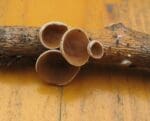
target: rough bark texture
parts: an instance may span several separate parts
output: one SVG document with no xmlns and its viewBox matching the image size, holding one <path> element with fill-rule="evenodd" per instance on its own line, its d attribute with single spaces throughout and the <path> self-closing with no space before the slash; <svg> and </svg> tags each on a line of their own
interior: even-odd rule
<svg viewBox="0 0 150 121">
<path fill-rule="evenodd" d="M 136 31 L 133 30 L 124 26 L 122 23 L 117 23 L 119 24 L 115 24 L 105 27 L 105 29 L 99 32 L 89 34 L 91 37 L 91 39 L 95 39 L 100 41 L 104 46 L 105 52 L 105 54 L 101 60 L 92 60 L 95 62 L 103 64 L 115 64 L 124 66 L 133 67 L 145 68 L 150 69 L 150 35 Z"/>
<path fill-rule="evenodd" d="M 0 55 L 10 56 L 14 55 L 31 56 L 40 54 L 44 49 L 44 48 L 39 41 L 38 33 L 39 29 L 40 28 L 32 27 L 8 27 L 10 26 L 4 27 L 6 26 L 2 27 L 1 25 L 0 30 Z"/>
<path fill-rule="evenodd" d="M 21 27 L 15 26 L 1 26 L 0 29 L 0 66 L 10 66 L 15 64 L 16 65 L 20 64 L 27 65 L 31 65 L 36 62 L 34 61 L 36 60 L 38 55 L 40 54 L 45 50 L 46 50 L 41 44 L 39 40 L 38 34 L 39 28 L 37 27 L 27 27 L 19 26 Z"/>
<path fill-rule="evenodd" d="M 98 40 L 104 45 L 105 53 L 102 59 L 100 60 L 93 60 L 89 61 L 92 62 L 104 64 L 114 64 L 127 66 L 131 67 L 135 67 L 146 68 L 150 69 L 150 35 L 144 33 L 138 32 L 126 27 L 121 23 L 117 23 L 119 24 L 114 24 L 110 26 L 105 27 L 104 29 L 94 33 L 87 32 L 91 40 L 96 39 L 94 40 Z M 41 44 L 38 37 L 38 32 L 39 28 L 37 27 L 17 27 L 1 26 L 0 29 L 0 65 L 9 65 L 14 63 L 19 59 L 26 60 L 34 62 L 39 54 L 46 50 Z"/>
</svg>

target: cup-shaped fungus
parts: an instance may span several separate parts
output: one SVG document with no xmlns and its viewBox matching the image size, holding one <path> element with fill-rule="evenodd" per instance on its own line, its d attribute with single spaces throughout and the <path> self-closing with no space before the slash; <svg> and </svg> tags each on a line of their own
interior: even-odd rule
<svg viewBox="0 0 150 121">
<path fill-rule="evenodd" d="M 87 47 L 89 42 L 89 40 L 85 32 L 81 29 L 77 28 L 73 28 L 73 29 L 68 30 L 63 36 L 62 40 L 60 44 L 60 49 L 62 53 L 62 54 L 67 61 L 72 65 L 77 66 L 81 66 L 85 64 L 88 60 L 89 59 L 89 55 L 87 51 Z"/>
<path fill-rule="evenodd" d="M 54 49 L 59 47 L 61 39 L 64 33 L 68 30 L 68 26 L 66 24 L 59 22 L 51 22 L 44 24 L 41 28 L 39 32 L 39 34 L 40 40 L 43 46 L 49 49 Z"/>
<path fill-rule="evenodd" d="M 48 83 L 56 85 L 65 85 L 72 81 L 79 71 L 80 69 L 80 67 L 76 67 L 72 65 L 69 64 L 63 57 L 60 51 L 58 50 L 49 50 L 41 54 L 37 60 L 36 65 L 36 72 L 38 73 L 42 80 L 46 81 Z"/>
<path fill-rule="evenodd" d="M 87 47 L 88 52 L 90 56 L 94 59 L 101 59 L 103 57 L 104 53 L 103 45 L 98 41 L 97 40 L 94 40 L 90 41 Z"/>
</svg>

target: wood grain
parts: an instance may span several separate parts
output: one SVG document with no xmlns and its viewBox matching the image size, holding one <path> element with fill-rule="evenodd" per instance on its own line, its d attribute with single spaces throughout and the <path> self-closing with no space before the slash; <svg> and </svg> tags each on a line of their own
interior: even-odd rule
<svg viewBox="0 0 150 121">
<path fill-rule="evenodd" d="M 119 69 L 112 67 L 106 67 L 93 65 L 89 65 L 82 70 L 77 78 L 69 85 L 62 88 L 44 84 L 38 77 L 32 68 L 22 68 L 19 70 L 14 69 L 2 70 L 1 68 L 0 75 L 0 121 L 102 121 L 146 121 L 150 120 L 150 77 L 148 73 L 139 71 Z M 16 25 L 39 26 L 49 21 L 55 20 L 59 20 L 74 26 L 85 28 L 89 31 L 97 31 L 110 23 L 115 23 L 120 21 L 124 23 L 128 26 L 142 32 L 150 33 L 150 17 L 149 0 L 83 0 L 77 0 L 73 2 L 69 0 L 43 0 L 45 1 L 37 0 L 0 0 L 0 25 Z"/>
</svg>

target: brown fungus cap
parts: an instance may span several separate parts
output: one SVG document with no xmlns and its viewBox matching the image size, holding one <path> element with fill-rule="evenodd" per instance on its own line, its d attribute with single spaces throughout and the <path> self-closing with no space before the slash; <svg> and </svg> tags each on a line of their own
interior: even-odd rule
<svg viewBox="0 0 150 121">
<path fill-rule="evenodd" d="M 93 40 L 91 41 L 90 41 L 87 47 L 88 52 L 91 57 L 95 59 L 101 59 L 103 57 L 104 53 L 103 45 L 97 40 Z"/>
<path fill-rule="evenodd" d="M 38 73 L 42 80 L 46 81 L 48 83 L 56 85 L 65 85 L 72 81 L 79 71 L 80 69 L 80 67 L 76 67 L 69 64 L 63 57 L 59 50 L 49 50 L 41 54 L 37 60 L 36 65 L 36 72 Z"/>
<path fill-rule="evenodd" d="M 61 39 L 64 33 L 68 30 L 68 26 L 66 24 L 59 22 L 51 22 L 44 24 L 41 28 L 39 32 L 39 34 L 40 40 L 43 46 L 49 49 L 54 49 L 59 47 Z"/>
<path fill-rule="evenodd" d="M 62 53 L 62 54 L 67 61 L 72 65 L 77 66 L 81 66 L 88 62 L 89 56 L 87 50 L 87 46 L 89 42 L 89 40 L 85 32 L 81 29 L 77 28 L 73 28 L 73 29 L 68 30 L 63 36 L 62 40 L 60 44 L 60 49 Z"/>
</svg>

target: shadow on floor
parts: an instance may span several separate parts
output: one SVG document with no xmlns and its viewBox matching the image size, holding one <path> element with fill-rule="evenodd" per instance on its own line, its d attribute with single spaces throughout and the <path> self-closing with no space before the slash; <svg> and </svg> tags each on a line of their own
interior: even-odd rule
<svg viewBox="0 0 150 121">
<path fill-rule="evenodd" d="M 82 97 L 96 93 L 101 95 L 102 93 L 117 94 L 124 96 L 136 96 L 145 98 L 145 94 L 144 96 L 143 93 L 147 93 L 149 97 L 150 96 L 148 92 L 150 92 L 150 72 L 132 69 L 121 68 L 112 66 L 95 65 L 93 64 L 91 65 L 87 65 L 83 67 L 82 68 L 80 72 L 74 80 L 68 85 L 63 87 L 63 94 L 64 100 L 68 101 L 72 101 Z M 28 66 L 24 67 L 13 68 L 15 67 L 1 69 L 0 74 L 1 80 L 0 78 L 0 83 L 4 83 L 10 85 L 12 84 L 22 86 L 26 85 L 26 86 L 30 84 L 31 85 L 37 84 L 39 85 L 37 91 L 42 94 L 46 95 L 50 95 L 49 94 L 53 88 L 59 89 L 60 87 L 49 85 L 40 80 L 33 67 L 33 66 L 28 67 Z"/>
</svg>

